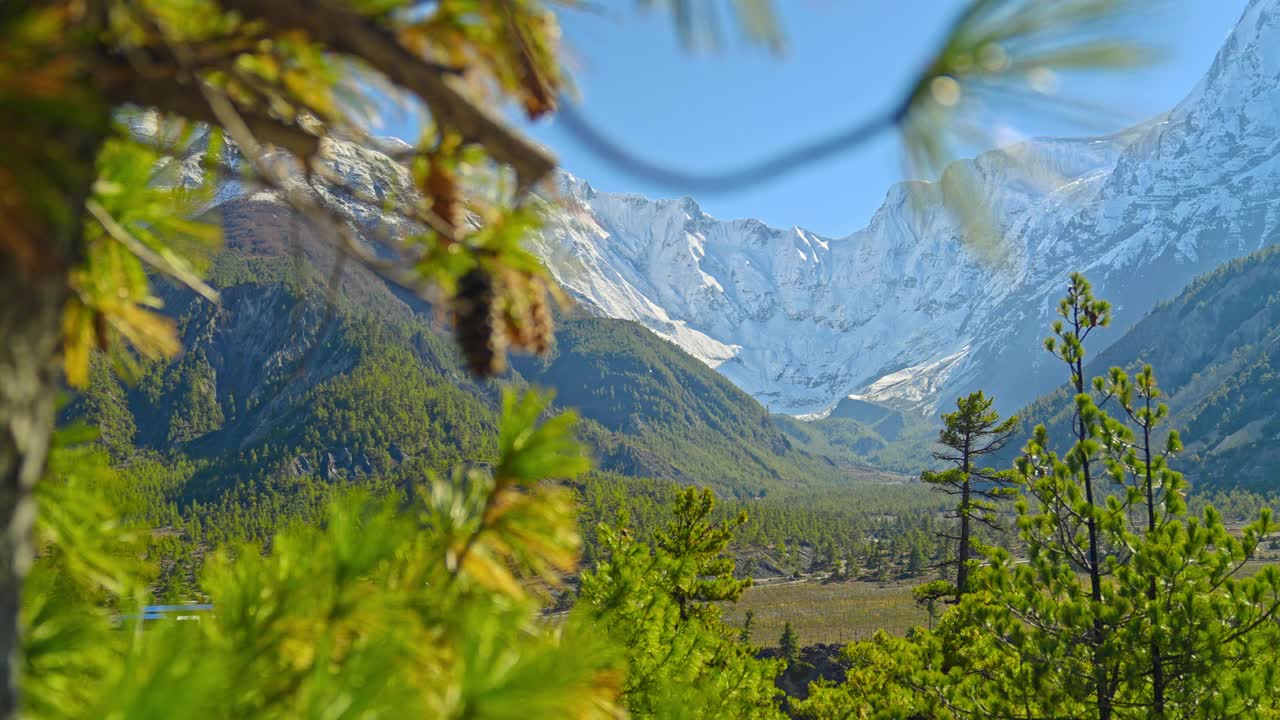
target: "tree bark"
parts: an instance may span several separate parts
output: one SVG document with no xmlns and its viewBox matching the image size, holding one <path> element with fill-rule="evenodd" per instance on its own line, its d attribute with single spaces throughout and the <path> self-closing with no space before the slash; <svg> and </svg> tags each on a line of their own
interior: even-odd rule
<svg viewBox="0 0 1280 720">
<path fill-rule="evenodd" d="M 1090 582 L 1090 595 L 1096 611 L 1102 601 L 1101 578 L 1102 569 L 1100 565 L 1097 521 L 1094 514 L 1097 507 L 1094 495 L 1091 459 L 1083 449 L 1083 445 L 1089 436 L 1085 420 L 1077 411 L 1076 426 L 1077 442 L 1080 449 L 1080 460 L 1086 499 L 1090 509 L 1086 524 L 1088 535 L 1088 571 Z M 1094 658 L 1095 692 L 1100 720 L 1109 720 L 1112 716 L 1112 707 L 1109 675 L 1105 666 L 1099 658 L 1105 631 L 1101 619 L 1094 618 L 1091 639 Z M 1074 366 L 1076 395 L 1085 394 L 1085 388 L 1082 359 L 1077 359 Z M 1080 322 L 1078 316 L 1073 318 L 1077 334 L 1079 335 Z"/>
<path fill-rule="evenodd" d="M 970 538 L 971 471 L 970 440 L 966 438 L 963 454 L 962 472 L 964 474 L 960 509 L 961 529 L 961 535 L 959 551 L 959 563 L 957 571 L 957 582 L 956 603 L 958 604 L 968 589 L 969 562 L 971 557 Z"/>
<path fill-rule="evenodd" d="M 21 664 L 19 615 L 23 582 L 33 557 L 31 532 L 35 513 L 33 487 L 43 473 L 53 427 L 60 317 L 66 294 L 66 278 L 53 273 L 25 274 L 11 258 L 0 257 L 0 718 L 14 717 L 18 708 L 18 683 Z"/>
<path fill-rule="evenodd" d="M 1146 500 L 1148 515 L 1148 537 L 1154 536 L 1157 527 L 1151 445 L 1152 414 L 1151 395 L 1147 394 L 1145 401 L 1146 415 L 1143 419 L 1143 457 Z M 1150 649 L 1152 657 L 1153 717 L 1162 720 L 1166 717 L 1165 708 L 1165 690 L 1164 661 L 1157 635 L 1157 629 L 1153 624 L 1151 631 Z M 1155 577 L 1149 581 L 1147 592 L 1148 602 L 1155 606 L 1158 595 Z"/>
<path fill-rule="evenodd" d="M 0 202 L 0 230 L 8 234 L 0 244 L 0 720 L 7 720 L 19 714 L 22 661 L 22 630 L 19 617 L 25 577 L 34 557 L 32 532 L 36 511 L 33 489 L 45 470 L 55 418 L 55 399 L 61 380 L 62 313 L 71 291 L 70 274 L 84 260 L 84 208 L 96 176 L 96 158 L 109 129 L 110 107 L 86 102 L 79 116 L 63 125 L 46 124 L 37 136 L 42 146 L 17 148 L 15 152 L 44 152 L 43 148 L 58 147 L 59 162 L 46 160 L 45 171 L 57 197 L 45 197 L 55 208 L 41 210 L 18 190 Z M 19 124 L 24 120 L 20 106 L 17 118 L 4 118 L 6 124 Z"/>
</svg>

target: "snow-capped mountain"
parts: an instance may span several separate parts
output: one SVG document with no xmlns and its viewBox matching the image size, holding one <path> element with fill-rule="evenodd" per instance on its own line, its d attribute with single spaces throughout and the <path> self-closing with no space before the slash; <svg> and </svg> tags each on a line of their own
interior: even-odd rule
<svg viewBox="0 0 1280 720">
<path fill-rule="evenodd" d="M 639 321 L 716 368 L 774 410 L 795 413 L 820 413 L 851 392 L 874 400 L 929 404 L 943 390 L 948 377 L 972 355 L 984 309 L 994 306 L 1016 289 L 1015 274 L 1026 274 L 1012 244 L 997 265 L 962 242 L 946 190 L 967 182 L 983 188 L 999 217 L 1022 217 L 1030 229 L 1048 218 L 1047 207 L 1080 207 L 1092 194 L 1125 145 L 1121 138 L 1101 140 L 1035 142 L 952 165 L 941 182 L 895 185 L 867 228 L 845 238 L 825 238 L 799 228 L 775 229 L 753 220 L 720 222 L 702 213 L 692 200 L 651 201 L 635 196 L 598 193 L 581 181 L 565 178 L 568 209 L 537 247 L 561 283 L 589 307 L 604 314 Z"/>
<path fill-rule="evenodd" d="M 1061 373 L 1040 348 L 1069 271 L 1084 271 L 1116 308 L 1117 328 L 1091 337 L 1091 351 L 1099 352 L 1160 301 L 1174 296 L 1196 275 L 1276 241 L 1280 199 L 1280 0 L 1253 0 L 1200 83 L 1183 102 L 1162 117 L 1114 136 L 1079 139 L 1036 139 L 954 163 L 935 181 L 893 185 L 866 227 L 844 238 L 824 237 L 801 228 L 773 228 L 755 220 L 717 220 L 688 198 L 663 200 L 597 191 L 586 181 L 563 174 L 549 226 L 529 243 L 583 308 L 600 315 L 637 321 L 724 374 L 775 412 L 820 416 L 848 396 L 930 414 L 957 394 L 981 387 L 994 394 L 1003 410 L 1014 409 L 1060 383 Z M 404 145 L 388 138 L 385 153 L 344 142 L 323 141 L 319 158 L 345 186 L 358 189 L 364 199 L 323 184 L 313 191 L 298 172 L 292 180 L 368 234 L 391 239 L 410 229 L 366 199 L 413 192 L 406 169 L 387 155 Z M 229 179 L 219 185 L 214 203 L 231 220 L 227 235 L 268 236 L 260 219 L 284 210 L 278 194 Z M 1002 238 L 996 243 L 962 242 L 956 209 L 976 198 L 985 200 Z M 182 165 L 180 181 L 196 182 L 203 173 L 197 151 Z M 144 113 L 130 120 L 139 135 L 155 135 L 154 118 Z M 281 220 L 275 242 L 299 227 Z M 237 153 L 229 144 L 222 158 L 235 168 Z"/>
<path fill-rule="evenodd" d="M 776 412 L 823 413 L 846 395 L 928 412 L 955 395 L 981 386 L 1009 410 L 1061 382 L 1040 346 L 1069 271 L 1084 271 L 1116 308 L 1117 328 L 1090 340 L 1096 353 L 1160 301 L 1175 295 L 1193 276 L 1275 241 L 1280 201 L 1280 0 L 1254 0 L 1195 90 L 1167 115 L 1126 132 L 1105 138 L 1033 140 L 951 165 L 938 181 L 896 184 L 866 227 L 845 238 L 826 238 L 800 228 L 771 228 L 756 220 L 721 221 L 706 215 L 692 199 L 654 200 L 635 195 L 598 192 L 581 179 L 563 177 L 564 208 L 534 245 L 559 281 L 593 313 L 638 321 L 718 370 Z M 954 209 L 974 194 L 989 201 L 1004 240 L 998 248 L 962 243 Z"/>
</svg>

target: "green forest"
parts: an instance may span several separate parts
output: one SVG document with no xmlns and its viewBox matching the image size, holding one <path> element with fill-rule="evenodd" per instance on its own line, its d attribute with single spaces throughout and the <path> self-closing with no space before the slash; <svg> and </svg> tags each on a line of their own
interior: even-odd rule
<svg viewBox="0 0 1280 720">
<path fill-rule="evenodd" d="M 1244 491 L 1190 494 L 1179 470 L 1190 435 L 1169 430 L 1170 414 L 1152 366 L 1089 376 L 1086 337 L 1110 322 L 1111 308 L 1074 275 L 1047 345 L 1077 393 L 1058 393 L 1066 423 L 1036 427 L 1012 464 L 993 469 L 1020 420 L 999 417 L 980 393 L 961 401 L 937 438 L 938 466 L 917 483 L 820 480 L 747 492 L 680 489 L 681 483 L 600 469 L 587 459 L 614 437 L 637 443 L 628 419 L 665 418 L 639 438 L 656 452 L 666 429 L 685 417 L 651 389 L 645 409 L 582 421 L 535 394 L 465 392 L 428 374 L 417 358 L 349 318 L 337 325 L 353 356 L 368 347 L 368 360 L 301 395 L 308 413 L 295 427 L 326 429 L 294 435 L 281 423 L 254 448 L 229 454 L 217 434 L 252 416 L 252 404 L 203 397 L 198 359 L 149 366 L 134 385 L 122 384 L 97 360 L 87 390 L 66 406 L 49 493 L 86 492 L 96 500 L 47 528 L 33 583 L 55 624 L 61 611 L 96 614 L 106 639 L 86 661 L 112 667 L 133 654 L 194 653 L 213 693 L 256 652 L 309 668 L 312 661 L 260 643 L 340 644 L 344 625 L 401 607 L 422 636 L 497 643 L 512 654 L 509 677 L 470 678 L 464 665 L 447 670 L 462 699 L 520 682 L 520 673 L 553 673 L 558 682 L 526 686 L 550 712 L 578 713 L 594 692 L 613 697 L 636 717 L 1045 717 L 1274 717 L 1270 655 L 1280 606 L 1280 571 L 1257 560 L 1275 527 L 1266 498 Z M 930 606 L 930 627 L 848 644 L 835 653 L 838 680 L 816 676 L 789 624 L 779 638 L 752 637 L 751 619 L 731 627 L 722 616 L 750 585 L 752 572 L 821 574 L 829 582 L 890 579 L 915 585 L 917 602 Z M 276 683 L 295 682 L 318 702 L 369 663 L 405 663 L 409 649 L 360 630 L 371 658 L 354 651 L 323 676 L 275 665 L 258 671 Z M 87 711 L 96 702 L 153 702 L 156 690 L 115 669 L 70 695 L 34 687 L 30 692 L 54 714 Z M 144 603 L 212 602 L 217 628 L 195 633 L 113 631 Z M 577 320 L 563 330 L 570 338 L 543 367 L 615 348 L 616 337 Z M 316 611 L 332 619 L 244 643 L 218 635 L 251 623 L 303 623 Z M 417 681 L 412 673 L 395 673 L 368 702 L 403 703 Z M 275 687 L 248 694 L 232 715 L 268 712 Z M 543 626 L 525 655 L 507 646 L 530 616 Z M 448 714 L 449 697 L 418 696 L 426 712 Z M 306 450 L 348 445 L 359 463 Z M 282 593 L 272 616 L 260 617 L 262 593 Z M 428 596 L 396 573 L 427 573 Z M 249 557 L 268 574 L 249 589 Z M 496 648 L 457 646 L 458 661 Z M 424 435 L 471 442 L 421 445 Z M 169 682 L 156 666 L 144 670 L 149 682 Z M 58 663 L 33 647 L 29 663 Z M 703 472 L 698 458 L 670 461 Z"/>
</svg>

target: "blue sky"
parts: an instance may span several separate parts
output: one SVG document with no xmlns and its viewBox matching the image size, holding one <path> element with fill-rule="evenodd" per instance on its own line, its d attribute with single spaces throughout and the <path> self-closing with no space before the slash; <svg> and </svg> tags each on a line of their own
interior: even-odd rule
<svg viewBox="0 0 1280 720">
<path fill-rule="evenodd" d="M 926 58 L 964 0 L 777 0 L 788 49 L 779 57 L 731 37 L 718 52 L 689 53 L 682 47 L 666 14 L 637 12 L 635 0 L 599 0 L 599 12 L 563 11 L 561 15 L 567 63 L 582 93 L 582 112 L 629 149 L 655 160 L 695 170 L 731 168 L 822 133 L 844 127 L 891 104 Z M 1197 83 L 1248 0 L 1170 0 L 1137 27 L 1147 41 L 1164 49 L 1164 59 L 1155 66 L 1104 77 L 1095 75 L 1065 78 L 1059 88 L 1064 96 L 1087 99 L 1109 109 L 1088 127 L 1071 126 L 1045 117 L 1011 115 L 1000 120 L 1025 135 L 1079 135 L 1113 131 L 1171 108 Z M 881 202 L 888 186 L 903 177 L 903 165 L 894 134 L 860 148 L 745 191 L 695 197 L 705 210 L 721 218 L 756 217 L 776 226 L 800 225 L 823 234 L 842 236 L 864 225 Z M 551 120 L 527 129 L 558 154 L 564 167 L 602 190 L 638 192 L 658 198 L 686 193 L 633 178 L 596 159 Z"/>
</svg>

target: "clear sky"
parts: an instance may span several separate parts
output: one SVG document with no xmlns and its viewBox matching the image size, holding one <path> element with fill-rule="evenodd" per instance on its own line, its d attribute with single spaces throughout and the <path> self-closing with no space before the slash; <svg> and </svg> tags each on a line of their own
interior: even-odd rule
<svg viewBox="0 0 1280 720">
<path fill-rule="evenodd" d="M 776 0 L 788 48 L 779 56 L 748 46 L 730 33 L 722 50 L 690 54 L 682 47 L 667 14 L 638 12 L 635 0 L 597 0 L 595 12 L 565 10 L 561 14 L 567 62 L 582 95 L 582 113 L 624 145 L 648 158 L 698 171 L 731 168 L 823 133 L 842 128 L 889 105 L 903 90 L 964 2 L 960 0 Z M 1082 135 L 1113 131 L 1171 108 L 1196 84 L 1243 10 L 1248 0 L 1169 0 L 1137 27 L 1147 42 L 1158 45 L 1166 54 L 1157 66 L 1106 76 L 1064 78 L 1060 90 L 1064 96 L 1087 99 L 1108 109 L 1092 127 L 1071 126 L 1045 117 L 1015 116 L 1000 119 L 1024 135 Z M 894 134 L 870 144 L 751 189 L 728 194 L 694 196 L 706 211 L 721 218 L 756 217 L 778 226 L 799 225 L 827 235 L 842 236 L 864 225 L 883 199 L 888 186 L 903 177 L 903 165 Z M 638 192 L 655 197 L 687 194 L 627 176 L 589 153 L 552 120 L 528 129 L 558 154 L 564 167 L 602 190 Z"/>
</svg>

